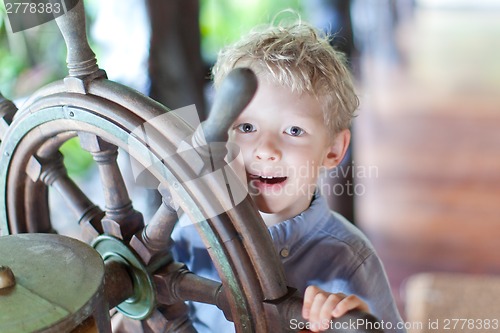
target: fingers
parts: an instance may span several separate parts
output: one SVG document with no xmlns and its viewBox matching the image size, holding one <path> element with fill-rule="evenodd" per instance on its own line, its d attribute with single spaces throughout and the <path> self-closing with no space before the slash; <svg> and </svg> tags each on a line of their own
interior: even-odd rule
<svg viewBox="0 0 500 333">
<path fill-rule="evenodd" d="M 345 299 L 346 295 L 340 293 L 338 294 L 330 294 L 327 299 L 326 301 L 321 308 L 319 316 L 320 321 L 321 320 L 328 320 L 332 318 L 333 317 L 339 317 L 333 315 L 339 304 L 342 303 L 343 299 Z"/>
<path fill-rule="evenodd" d="M 358 297 L 354 295 L 349 295 L 341 300 L 336 306 L 332 313 L 331 313 L 334 318 L 340 317 L 344 315 L 348 312 L 352 310 L 357 310 L 367 312 L 369 312 L 369 306 Z"/>
<path fill-rule="evenodd" d="M 310 327 L 311 331 L 316 332 L 323 330 L 329 327 L 329 323 L 332 316 L 333 311 L 336 307 L 347 295 L 341 294 L 335 294 L 329 293 L 315 286 L 309 286 L 305 292 L 302 313 L 303 317 L 308 320 L 311 325 Z"/>
<path fill-rule="evenodd" d="M 312 324 L 311 329 L 314 332 L 322 331 L 328 328 L 334 310 L 339 303 L 345 295 L 339 294 L 318 293 L 314 298 L 311 308 L 309 322 Z"/>
<path fill-rule="evenodd" d="M 302 315 L 304 319 L 309 319 L 311 307 L 313 303 L 314 298 L 321 290 L 321 289 L 315 286 L 310 286 L 306 288 L 304 296 L 304 299 L 302 311 Z"/>
<path fill-rule="evenodd" d="M 339 293 L 335 294 L 327 292 L 315 286 L 310 286 L 305 290 L 304 301 L 302 311 L 302 316 L 309 321 L 311 331 L 315 332 L 322 331 L 328 328 L 331 319 L 340 317 L 352 310 L 359 310 L 367 312 L 369 311 L 368 305 L 355 295 L 346 296 L 345 294 Z"/>
</svg>

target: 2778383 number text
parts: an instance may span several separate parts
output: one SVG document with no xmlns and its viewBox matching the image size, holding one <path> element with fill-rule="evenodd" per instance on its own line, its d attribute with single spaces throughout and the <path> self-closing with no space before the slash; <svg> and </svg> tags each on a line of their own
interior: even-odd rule
<svg viewBox="0 0 500 333">
<path fill-rule="evenodd" d="M 5 5 L 7 14 L 22 14 L 20 13 L 27 14 L 58 14 L 62 11 L 61 3 L 55 2 L 53 3 L 49 2 L 45 3 L 41 2 L 37 3 L 27 2 L 5 2 Z"/>
<path fill-rule="evenodd" d="M 443 319 L 443 329 L 446 330 L 453 330 L 453 331 L 466 329 L 473 330 L 485 331 L 489 330 L 493 330 L 497 331 L 500 327 L 499 319 Z"/>
</svg>

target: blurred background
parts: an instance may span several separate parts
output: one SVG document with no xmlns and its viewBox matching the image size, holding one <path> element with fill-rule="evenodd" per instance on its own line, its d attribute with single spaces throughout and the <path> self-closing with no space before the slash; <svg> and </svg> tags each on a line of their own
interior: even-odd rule
<svg viewBox="0 0 500 333">
<path fill-rule="evenodd" d="M 454 316 L 488 316 L 488 311 L 499 308 L 500 236 L 500 0 L 494 0 L 232 0 L 197 0 L 173 1 L 151 0 L 85 0 L 90 41 L 101 68 L 105 69 L 109 78 L 131 87 L 159 101 L 172 109 L 195 104 L 201 118 L 205 117 L 213 95 L 209 75 L 218 50 L 258 24 L 299 17 L 334 35 L 333 45 L 347 54 L 361 100 L 361 107 L 353 125 L 353 143 L 349 155 L 332 181 L 340 186 L 330 198 L 331 206 L 345 215 L 367 234 L 374 244 L 385 265 L 394 294 L 403 315 L 408 321 L 423 322 L 447 309 L 442 316 L 450 318 L 450 308 L 455 309 Z M 56 25 L 52 22 L 15 34 L 11 32 L 4 6 L 0 6 L 0 92 L 20 106 L 23 100 L 41 86 L 66 76 L 65 47 Z M 63 148 L 63 154 L 72 156 L 68 169 L 74 177 L 90 178 L 92 160 L 71 140 Z M 474 290 L 474 295 L 465 296 L 464 290 Z"/>
</svg>

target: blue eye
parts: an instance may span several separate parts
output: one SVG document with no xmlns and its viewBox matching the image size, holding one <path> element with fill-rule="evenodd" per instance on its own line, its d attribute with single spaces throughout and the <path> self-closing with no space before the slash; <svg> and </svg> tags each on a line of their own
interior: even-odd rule
<svg viewBox="0 0 500 333">
<path fill-rule="evenodd" d="M 237 128 L 240 132 L 245 133 L 255 132 L 256 130 L 252 124 L 248 123 L 243 123 L 239 125 L 238 124 Z"/>
<path fill-rule="evenodd" d="M 302 135 L 306 132 L 303 129 L 297 126 L 291 126 L 291 127 L 286 128 L 284 132 L 289 135 L 297 137 Z"/>
</svg>

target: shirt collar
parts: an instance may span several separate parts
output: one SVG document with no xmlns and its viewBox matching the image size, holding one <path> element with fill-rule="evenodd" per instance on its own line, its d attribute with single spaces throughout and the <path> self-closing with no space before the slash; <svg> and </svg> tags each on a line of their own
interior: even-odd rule
<svg viewBox="0 0 500 333">
<path fill-rule="evenodd" d="M 309 208 L 304 211 L 300 214 L 292 218 L 272 226 L 268 228 L 276 248 L 282 258 L 288 257 L 291 253 L 293 251 L 304 242 L 305 242 L 313 230 L 318 228 L 327 218 L 330 214 L 330 210 L 325 198 L 317 192 L 316 192 Z"/>
</svg>

